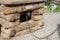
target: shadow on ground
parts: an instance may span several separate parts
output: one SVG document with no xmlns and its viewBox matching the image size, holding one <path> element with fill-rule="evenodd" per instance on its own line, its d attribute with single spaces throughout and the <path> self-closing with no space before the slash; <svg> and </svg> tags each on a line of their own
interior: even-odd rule
<svg viewBox="0 0 60 40">
<path fill-rule="evenodd" d="M 60 24 L 56 25 L 58 26 L 57 28 L 59 39 L 60 37 Z"/>
<path fill-rule="evenodd" d="M 1 29 L 2 25 L 0 23 L 0 37 L 1 35 Z"/>
</svg>

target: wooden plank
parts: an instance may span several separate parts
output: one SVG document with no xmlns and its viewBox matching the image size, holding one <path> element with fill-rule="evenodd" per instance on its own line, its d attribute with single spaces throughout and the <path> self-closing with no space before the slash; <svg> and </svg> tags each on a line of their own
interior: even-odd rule
<svg viewBox="0 0 60 40">
<path fill-rule="evenodd" d="M 4 40 L 10 39 L 8 38 L 10 37 L 5 34 L 1 32 L 1 36 L 3 39 Z"/>
<path fill-rule="evenodd" d="M 41 9 L 35 10 L 32 12 L 33 16 L 36 15 L 43 15 L 45 11 L 44 12 L 44 8 L 39 8 Z"/>
<path fill-rule="evenodd" d="M 1 35 L 2 36 L 4 37 L 2 38 L 10 38 L 14 36 L 16 32 L 15 33 L 14 29 L 7 29 L 1 28 L 1 32 L 2 30 Z"/>
<path fill-rule="evenodd" d="M 8 28 L 17 27 L 15 26 L 19 25 L 19 20 L 18 20 L 14 22 L 10 22 L 5 20 L 1 18 L 0 19 L 0 23 L 3 27 L 4 28 Z"/>
<path fill-rule="evenodd" d="M 29 28 L 28 26 L 30 26 L 30 28 L 37 26 L 38 24 L 34 23 L 32 20 L 28 21 L 19 24 L 21 24 L 15 27 L 14 29 L 15 29 L 16 32 L 18 32 L 23 30 L 25 30 Z M 29 22 L 27 23 L 27 22 Z M 29 24 L 28 24 L 29 23 Z"/>
<path fill-rule="evenodd" d="M 19 19 L 20 18 L 20 14 L 19 13 L 15 14 L 5 15 L 2 13 L 0 13 L 0 18 L 2 18 L 8 21 L 11 21 L 12 22 Z"/>
<path fill-rule="evenodd" d="M 4 4 L 8 5 L 15 4 L 27 3 L 39 2 L 44 1 L 46 0 L 9 0 L 11 1 L 7 0 L 0 0 L 0 4 Z"/>
<path fill-rule="evenodd" d="M 28 29 L 17 32 L 15 35 L 16 36 L 22 35 L 30 33 L 30 31 L 33 32 L 42 28 L 44 27 L 41 25 L 45 25 L 44 24 L 40 22 L 41 24 L 36 26 L 29 29 L 28 27 Z"/>
<path fill-rule="evenodd" d="M 40 4 L 30 5 L 20 6 L 16 6 L 12 7 L 2 6 L 2 13 L 7 14 L 16 13 L 25 11 L 29 10 L 33 10 L 39 8 L 44 7 L 44 3 L 42 3 Z"/>
<path fill-rule="evenodd" d="M 3 33 L 10 37 L 14 36 L 15 32 L 15 30 L 13 29 L 7 29 L 1 28 L 2 33 Z"/>
<path fill-rule="evenodd" d="M 31 20 L 38 21 L 43 19 L 43 15 L 37 15 L 32 17 L 34 18 Z"/>
</svg>

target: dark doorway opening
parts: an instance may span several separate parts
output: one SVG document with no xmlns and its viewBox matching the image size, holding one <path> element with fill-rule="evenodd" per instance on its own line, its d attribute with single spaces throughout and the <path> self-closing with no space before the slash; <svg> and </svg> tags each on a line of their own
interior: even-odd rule
<svg viewBox="0 0 60 40">
<path fill-rule="evenodd" d="M 31 14 L 32 16 L 31 12 L 26 11 L 22 13 L 21 12 L 20 22 L 23 22 L 31 20 Z"/>
</svg>

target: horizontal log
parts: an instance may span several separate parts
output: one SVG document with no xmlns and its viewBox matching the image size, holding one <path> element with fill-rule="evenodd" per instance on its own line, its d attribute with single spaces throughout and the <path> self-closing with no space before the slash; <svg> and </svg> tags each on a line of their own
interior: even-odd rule
<svg viewBox="0 0 60 40">
<path fill-rule="evenodd" d="M 0 4 L 10 5 L 13 4 L 17 4 L 28 3 L 39 2 L 44 1 L 46 0 L 9 0 L 11 1 L 7 0 L 0 0 Z"/>
<path fill-rule="evenodd" d="M 33 32 L 34 32 L 42 28 L 43 28 L 43 26 L 40 26 L 43 25 L 43 23 L 41 23 L 41 24 L 39 27 L 39 25 L 31 28 L 29 29 L 28 27 L 28 29 L 17 32 L 15 35 L 16 36 L 27 34 Z"/>
<path fill-rule="evenodd" d="M 44 7 L 45 3 L 39 3 L 41 4 L 37 4 L 25 5 L 25 9 L 31 9 L 29 10 L 41 7 Z"/>
<path fill-rule="evenodd" d="M 21 15 L 18 13 L 16 13 L 14 17 L 16 19 L 14 20 L 19 20 Z"/>
<path fill-rule="evenodd" d="M 33 19 L 31 20 L 38 21 L 43 19 L 43 15 L 37 15 L 33 16 Z"/>
<path fill-rule="evenodd" d="M 43 19 L 38 21 L 33 21 L 36 23 L 40 26 L 43 26 L 44 24 L 44 20 Z"/>
<path fill-rule="evenodd" d="M 11 21 L 12 22 L 19 19 L 20 18 L 20 14 L 19 13 L 15 14 L 5 15 L 2 13 L 0 13 L 0 18 L 2 18 L 8 21 Z"/>
<path fill-rule="evenodd" d="M 16 33 L 15 36 L 23 35 L 34 32 L 42 28 L 43 27 L 38 26 L 31 28 L 32 29 L 30 33 L 30 29 L 27 29 Z"/>
<path fill-rule="evenodd" d="M 15 27 L 14 29 L 15 29 L 16 32 L 17 32 L 28 29 L 30 25 L 30 28 L 37 26 L 38 24 L 35 23 L 31 20 L 30 21 L 27 21 L 19 24 L 21 24 Z M 28 22 L 28 23 L 27 23 Z"/>
<path fill-rule="evenodd" d="M 4 28 L 11 28 L 16 26 L 19 25 L 19 20 L 18 20 L 15 22 L 9 22 L 1 18 L 0 19 L 0 23 L 3 27 Z"/>
<path fill-rule="evenodd" d="M 8 36 L 2 32 L 1 31 L 1 36 L 3 39 L 4 40 L 10 39 L 9 38 L 9 36 Z"/>
<path fill-rule="evenodd" d="M 44 14 L 45 13 L 45 9 L 43 8 L 38 10 L 39 14 Z"/>
<path fill-rule="evenodd" d="M 34 15 L 43 15 L 45 11 L 44 12 L 44 8 L 40 8 L 42 9 L 35 10 L 31 13 Z"/>
<path fill-rule="evenodd" d="M 22 12 L 24 9 L 24 7 L 10 7 L 2 6 L 2 11 L 1 12 L 5 14 L 9 14 L 13 13 L 14 14 L 18 12 Z"/>
<path fill-rule="evenodd" d="M 42 4 L 43 3 L 39 4 L 32 5 L 20 6 L 16 6 L 12 7 L 2 6 L 2 13 L 7 14 L 16 13 L 25 11 L 29 10 L 33 10 L 39 8 L 44 7 L 44 3 Z"/>
<path fill-rule="evenodd" d="M 9 37 L 6 38 L 10 38 L 14 36 L 16 32 L 15 31 L 14 29 L 7 29 L 1 28 L 2 33 L 7 34 L 5 35 Z"/>
</svg>

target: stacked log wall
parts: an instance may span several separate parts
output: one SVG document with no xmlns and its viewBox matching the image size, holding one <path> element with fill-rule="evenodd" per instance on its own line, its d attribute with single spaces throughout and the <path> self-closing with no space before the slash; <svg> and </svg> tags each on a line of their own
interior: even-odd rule
<svg viewBox="0 0 60 40">
<path fill-rule="evenodd" d="M 19 0 L 15 0 L 17 1 L 13 0 L 9 1 L 10 0 L 0 0 L 1 7 L 0 8 L 1 8 L 0 17 L 0 24 L 2 25 L 1 30 L 1 37 L 2 37 L 7 40 L 12 38 L 13 37 L 20 35 L 24 35 L 30 33 L 31 32 L 35 32 L 35 31 L 40 29 L 43 28 L 44 24 L 43 17 L 44 12 L 44 8 L 43 8 L 45 4 L 45 1 L 43 0 L 38 1 L 40 0 L 32 0 L 34 1 L 30 0 L 21 0 L 23 1 Z M 7 1 L 8 1 L 8 2 L 7 3 Z"/>
</svg>

